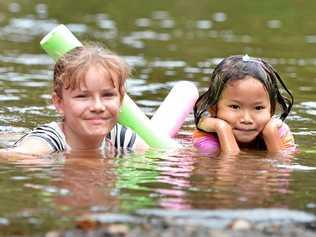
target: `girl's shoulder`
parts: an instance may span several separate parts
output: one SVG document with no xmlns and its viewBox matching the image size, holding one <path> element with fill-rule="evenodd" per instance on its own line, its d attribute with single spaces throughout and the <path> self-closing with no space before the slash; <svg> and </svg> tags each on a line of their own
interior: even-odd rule
<svg viewBox="0 0 316 237">
<path fill-rule="evenodd" d="M 33 129 L 33 130 L 26 134 L 17 141 L 13 146 L 17 149 L 23 147 L 28 148 L 24 146 L 29 146 L 29 144 L 34 144 L 39 146 L 43 146 L 48 147 L 46 148 L 50 150 L 48 153 L 60 151 L 65 151 L 67 148 L 67 144 L 65 138 L 65 137 L 60 126 L 57 122 L 52 122 L 40 126 Z"/>
<path fill-rule="evenodd" d="M 291 131 L 289 126 L 284 122 L 282 122 L 282 124 L 279 129 L 279 132 L 281 140 L 282 146 L 282 150 L 291 150 L 296 151 L 296 146 L 294 137 Z"/>
</svg>

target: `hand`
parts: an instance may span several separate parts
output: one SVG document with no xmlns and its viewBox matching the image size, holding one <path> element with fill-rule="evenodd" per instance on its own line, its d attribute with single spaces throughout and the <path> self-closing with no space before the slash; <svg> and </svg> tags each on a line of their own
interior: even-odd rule
<svg viewBox="0 0 316 237">
<path fill-rule="evenodd" d="M 279 133 L 279 129 L 282 125 L 282 120 L 278 119 L 271 119 L 265 126 L 262 132 L 262 135 L 267 148 L 268 152 L 274 152 L 272 153 L 279 152 L 281 149 L 281 139 Z"/>
<path fill-rule="evenodd" d="M 283 121 L 281 119 L 277 119 L 271 118 L 267 123 L 264 128 L 263 127 L 262 134 L 263 136 L 267 136 L 271 135 L 271 133 L 275 132 L 277 130 L 278 132 L 278 129 L 282 127 Z"/>
<path fill-rule="evenodd" d="M 221 119 L 213 117 L 202 117 L 199 122 L 198 127 L 199 128 L 204 131 L 207 132 L 216 132 L 227 131 L 231 130 L 231 126 L 225 121 Z"/>
<path fill-rule="evenodd" d="M 212 117 L 205 117 L 200 120 L 198 127 L 203 130 L 207 132 L 216 132 L 220 143 L 222 153 L 235 154 L 239 153 L 240 150 L 235 138 L 233 134 L 232 127 L 225 121 L 221 119 Z"/>
</svg>

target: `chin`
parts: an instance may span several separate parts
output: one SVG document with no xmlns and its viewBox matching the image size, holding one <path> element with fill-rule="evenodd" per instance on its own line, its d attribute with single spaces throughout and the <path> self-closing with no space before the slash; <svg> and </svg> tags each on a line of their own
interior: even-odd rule
<svg viewBox="0 0 316 237">
<path fill-rule="evenodd" d="M 111 131 L 107 129 L 91 129 L 88 131 L 86 131 L 86 134 L 89 136 L 97 136 L 95 137 L 101 136 L 105 136 Z"/>
<path fill-rule="evenodd" d="M 249 138 L 244 137 L 242 138 L 237 138 L 235 139 L 239 142 L 237 143 L 244 143 L 245 144 L 250 143 L 255 140 L 256 137 L 247 137 Z"/>
</svg>

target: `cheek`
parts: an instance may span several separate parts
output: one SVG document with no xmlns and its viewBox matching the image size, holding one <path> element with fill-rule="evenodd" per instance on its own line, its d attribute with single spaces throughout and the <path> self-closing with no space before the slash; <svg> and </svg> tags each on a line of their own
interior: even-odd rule
<svg viewBox="0 0 316 237">
<path fill-rule="evenodd" d="M 119 98 L 117 99 L 113 99 L 115 100 L 108 101 L 106 106 L 108 111 L 114 116 L 117 116 L 118 112 L 119 114 L 120 106 L 120 100 Z"/>
<path fill-rule="evenodd" d="M 85 103 L 69 103 L 67 106 L 67 108 L 71 108 L 69 109 L 70 113 L 71 113 L 75 115 L 81 114 L 82 113 L 86 110 L 87 106 Z"/>
<path fill-rule="evenodd" d="M 261 114 L 262 115 L 258 116 L 257 120 L 259 124 L 260 122 L 260 124 L 262 127 L 266 125 L 270 120 L 271 119 L 271 115 L 268 111 L 267 113 Z"/>
<path fill-rule="evenodd" d="M 233 122 L 236 118 L 235 112 L 234 114 L 233 112 L 228 110 L 229 109 L 219 109 L 217 112 L 217 113 L 216 117 L 224 120 L 228 122 Z"/>
</svg>

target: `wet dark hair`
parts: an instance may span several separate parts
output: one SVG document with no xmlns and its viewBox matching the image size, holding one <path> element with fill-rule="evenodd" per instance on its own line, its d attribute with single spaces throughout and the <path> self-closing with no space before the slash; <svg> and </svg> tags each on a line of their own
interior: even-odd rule
<svg viewBox="0 0 316 237">
<path fill-rule="evenodd" d="M 209 108 L 217 104 L 220 98 L 222 92 L 228 82 L 234 80 L 240 80 L 248 76 L 250 76 L 260 81 L 264 86 L 268 92 L 271 106 L 271 114 L 274 114 L 276 109 L 277 104 L 279 104 L 281 110 L 280 119 L 284 120 L 288 115 L 292 107 L 294 100 L 290 91 L 289 91 L 279 75 L 271 65 L 262 59 L 249 57 L 250 56 L 234 55 L 236 56 L 231 56 L 224 59 L 218 64 L 211 75 L 210 81 L 210 85 L 207 91 L 200 96 L 194 106 L 194 115 L 196 127 L 201 130 L 198 126 L 201 117 L 207 114 Z"/>
</svg>

